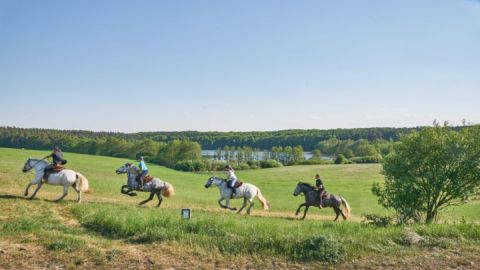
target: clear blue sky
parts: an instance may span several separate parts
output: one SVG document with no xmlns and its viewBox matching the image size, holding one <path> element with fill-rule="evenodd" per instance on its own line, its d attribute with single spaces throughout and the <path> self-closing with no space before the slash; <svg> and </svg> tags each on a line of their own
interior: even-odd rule
<svg viewBox="0 0 480 270">
<path fill-rule="evenodd" d="M 463 120 L 480 123 L 480 1 L 467 0 L 337 1 L 252 1 L 159 1 L 44 1 L 0 0 L 0 126 L 8 126 L 133 132 L 142 131 L 206 130 L 229 131 L 329 128 L 430 125 L 434 119 L 458 124 Z"/>
</svg>

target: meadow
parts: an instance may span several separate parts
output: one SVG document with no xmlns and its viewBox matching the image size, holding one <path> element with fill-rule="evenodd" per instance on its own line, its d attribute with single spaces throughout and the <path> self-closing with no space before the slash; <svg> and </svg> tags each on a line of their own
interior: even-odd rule
<svg viewBox="0 0 480 270">
<path fill-rule="evenodd" d="M 174 185 L 177 195 L 164 201 L 161 208 L 154 207 L 155 200 L 141 207 L 136 205 L 148 195 L 140 192 L 136 198 L 120 194 L 120 186 L 126 182 L 126 175 L 116 175 L 114 170 L 130 160 L 115 158 L 66 153 L 68 168 L 79 171 L 88 178 L 92 192 L 84 195 L 82 204 L 74 203 L 75 195 L 72 189 L 64 201 L 59 203 L 49 202 L 61 194 L 62 187 L 44 186 L 33 201 L 24 199 L 22 193 L 33 173 L 22 174 L 21 169 L 27 157 L 43 157 L 49 152 L 0 148 L 0 259 L 0 268 L 152 268 L 206 269 L 217 268 L 320 268 L 324 267 L 349 268 L 444 268 L 448 267 L 479 268 L 480 264 L 478 256 L 480 239 L 480 205 L 477 200 L 461 206 L 446 209 L 440 216 L 439 224 L 379 227 L 362 223 L 364 214 L 386 215 L 391 213 L 381 207 L 370 191 L 373 182 L 382 182 L 381 164 L 297 166 L 258 170 L 240 171 L 236 174 L 243 181 L 257 185 L 273 207 L 270 211 L 263 211 L 257 200 L 251 216 L 240 215 L 219 208 L 217 201 L 219 194 L 217 188 L 205 189 L 204 184 L 210 175 L 223 173 L 183 173 L 149 163 L 150 174 Z M 345 196 L 352 209 L 352 217 L 347 221 L 332 222 L 334 215 L 332 208 L 321 209 L 311 208 L 305 221 L 297 220 L 293 213 L 304 198 L 291 195 L 298 181 L 313 183 L 313 175 L 320 173 L 329 192 Z M 180 208 L 192 208 L 192 219 L 183 221 L 180 217 Z M 421 237 L 419 243 L 412 244 L 408 237 L 413 233 Z M 241 200 L 231 202 L 233 206 L 240 206 Z"/>
</svg>

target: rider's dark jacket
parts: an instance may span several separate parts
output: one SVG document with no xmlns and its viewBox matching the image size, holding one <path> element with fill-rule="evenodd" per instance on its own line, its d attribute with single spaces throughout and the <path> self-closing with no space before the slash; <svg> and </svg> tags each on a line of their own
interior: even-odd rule
<svg viewBox="0 0 480 270">
<path fill-rule="evenodd" d="M 324 190 L 324 188 L 322 180 L 319 178 L 320 179 L 316 179 L 316 187 L 320 190 Z"/>
<path fill-rule="evenodd" d="M 58 165 L 62 165 L 66 163 L 66 161 L 63 156 L 63 153 L 60 151 L 54 151 L 50 156 L 52 157 L 53 163 L 54 164 Z"/>
</svg>

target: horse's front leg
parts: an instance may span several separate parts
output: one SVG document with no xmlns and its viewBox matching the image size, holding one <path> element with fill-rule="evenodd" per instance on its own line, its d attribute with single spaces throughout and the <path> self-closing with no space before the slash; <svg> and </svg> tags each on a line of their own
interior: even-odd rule
<svg viewBox="0 0 480 270">
<path fill-rule="evenodd" d="M 227 209 L 231 210 L 232 211 L 236 211 L 237 209 L 238 208 L 233 208 L 229 206 L 229 202 L 230 200 L 228 197 L 226 200 L 226 205 Z"/>
<path fill-rule="evenodd" d="M 139 205 L 142 205 L 151 200 L 152 200 L 155 194 L 155 192 L 153 189 L 150 193 L 150 196 L 145 200 L 139 203 Z"/>
<path fill-rule="evenodd" d="M 297 216 L 300 212 L 301 208 L 302 207 L 307 205 L 304 203 L 302 205 L 301 203 L 296 211 L 295 215 Z"/>
<path fill-rule="evenodd" d="M 39 190 L 43 185 L 44 184 L 40 181 L 37 185 L 37 186 L 33 193 L 28 199 L 30 199 L 30 200 L 34 198 Z M 30 185 L 32 185 L 31 183 Z"/>
<path fill-rule="evenodd" d="M 309 205 L 306 205 L 305 208 L 303 217 L 301 218 L 302 220 L 305 219 L 307 212 L 309 208 Z"/>
<path fill-rule="evenodd" d="M 67 197 L 68 191 L 69 186 L 65 185 L 64 188 L 63 194 L 57 199 L 53 201 L 56 202 L 58 202 L 62 200 L 66 195 Z"/>
<path fill-rule="evenodd" d="M 26 186 L 26 188 L 24 194 L 24 196 L 28 196 L 29 190 L 29 188 L 34 184 L 30 183 Z"/>
<path fill-rule="evenodd" d="M 221 208 L 225 209 L 228 207 L 226 206 L 221 203 L 225 198 L 221 197 L 218 201 L 218 205 L 219 204 Z"/>
</svg>

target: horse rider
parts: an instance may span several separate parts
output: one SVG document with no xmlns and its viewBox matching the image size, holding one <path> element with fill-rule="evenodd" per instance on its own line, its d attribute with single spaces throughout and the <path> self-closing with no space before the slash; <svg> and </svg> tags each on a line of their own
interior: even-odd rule
<svg viewBox="0 0 480 270">
<path fill-rule="evenodd" d="M 142 156 L 141 155 L 138 159 L 139 163 L 140 181 L 140 189 L 143 190 L 144 184 L 144 179 L 148 174 L 148 169 L 144 161 L 144 157 Z"/>
<path fill-rule="evenodd" d="M 229 187 L 232 191 L 232 196 L 233 198 L 236 194 L 235 188 L 234 188 L 236 181 L 237 183 L 237 178 L 235 174 L 235 172 L 232 166 L 230 165 L 226 165 L 225 168 L 227 175 L 227 180 L 226 178 L 227 183 L 227 187 Z"/>
<path fill-rule="evenodd" d="M 44 173 L 43 177 L 42 182 L 45 183 L 48 181 L 48 177 L 50 173 L 51 170 L 57 166 L 65 165 L 68 162 L 64 158 L 63 154 L 61 150 L 58 146 L 53 147 L 53 152 L 49 155 L 43 158 L 43 159 L 52 158 L 52 163 L 45 167 L 44 169 Z"/>
<path fill-rule="evenodd" d="M 323 208 L 323 197 L 326 193 L 324 186 L 319 174 L 316 174 L 315 176 L 316 182 L 315 180 L 315 185 L 318 191 L 320 200 L 319 207 L 319 208 Z"/>
</svg>

